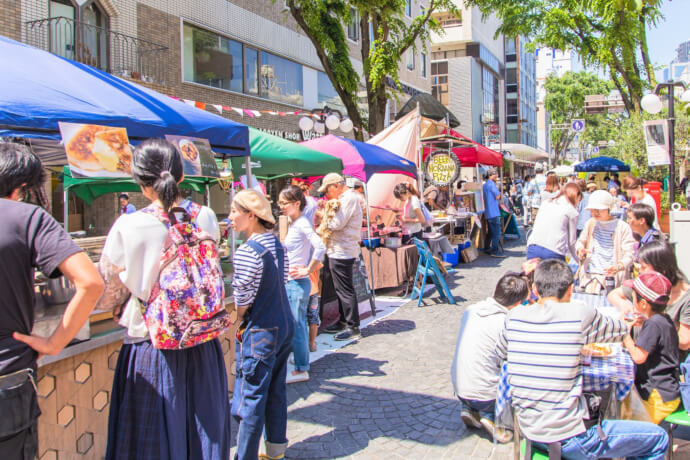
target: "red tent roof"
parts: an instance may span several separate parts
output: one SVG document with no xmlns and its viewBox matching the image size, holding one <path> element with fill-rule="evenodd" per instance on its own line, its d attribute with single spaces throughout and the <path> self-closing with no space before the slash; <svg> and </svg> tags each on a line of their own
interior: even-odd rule
<svg viewBox="0 0 690 460">
<path fill-rule="evenodd" d="M 452 129 L 451 128 L 450 133 L 454 137 L 471 142 L 475 146 L 459 147 L 453 148 L 452 151 L 457 157 L 463 167 L 473 167 L 477 164 L 493 166 L 502 166 L 503 162 L 502 156 L 500 153 L 493 150 L 464 136 Z M 430 147 L 424 147 L 423 152 L 424 161 L 431 151 Z M 443 134 L 445 134 L 447 130 L 444 129 Z"/>
</svg>

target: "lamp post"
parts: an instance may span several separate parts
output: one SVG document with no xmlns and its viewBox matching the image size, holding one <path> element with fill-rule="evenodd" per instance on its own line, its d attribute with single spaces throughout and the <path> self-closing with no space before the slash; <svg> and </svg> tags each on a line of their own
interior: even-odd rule
<svg viewBox="0 0 690 460">
<path fill-rule="evenodd" d="M 673 203 L 675 199 L 675 150 L 674 145 L 675 141 L 674 137 L 675 119 L 675 99 L 674 88 L 677 86 L 686 89 L 685 82 L 669 80 L 667 82 L 656 85 L 654 92 L 646 95 L 642 98 L 641 103 L 642 109 L 651 114 L 655 114 L 660 112 L 662 108 L 662 102 L 658 95 L 661 89 L 668 89 L 668 95 L 669 149 L 669 203 Z M 686 90 L 681 97 L 681 101 L 685 101 L 690 100 L 690 90 Z"/>
<path fill-rule="evenodd" d="M 349 133 L 353 128 L 353 124 L 350 119 L 343 116 L 339 110 L 330 108 L 326 105 L 322 110 L 316 109 L 311 111 L 311 115 L 301 117 L 298 123 L 301 130 L 306 132 L 312 130 L 319 134 L 326 134 L 330 131 L 335 130 L 339 128 L 342 132 Z"/>
</svg>

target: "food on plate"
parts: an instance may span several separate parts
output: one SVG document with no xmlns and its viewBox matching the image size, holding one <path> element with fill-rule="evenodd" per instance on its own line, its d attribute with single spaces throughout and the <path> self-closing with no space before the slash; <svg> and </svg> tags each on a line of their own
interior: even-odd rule
<svg viewBox="0 0 690 460">
<path fill-rule="evenodd" d="M 102 128 L 94 125 L 84 125 L 74 134 L 65 147 L 67 153 L 72 163 L 79 168 L 86 171 L 99 171 L 101 166 L 97 158 L 92 152 L 95 139 L 95 134 Z"/>
<path fill-rule="evenodd" d="M 129 173 L 131 170 L 132 155 L 124 129 L 113 128 L 100 131 L 95 134 L 95 139 L 93 147 L 93 153 L 98 159 L 105 170 L 112 172 L 124 172 Z"/>
<path fill-rule="evenodd" d="M 583 351 L 587 350 L 591 350 L 591 355 L 599 357 L 607 357 L 612 356 L 614 352 L 610 344 L 596 343 L 591 343 L 593 344 L 588 344 L 583 347 Z"/>
<path fill-rule="evenodd" d="M 179 147 L 182 154 L 185 158 L 191 162 L 196 162 L 198 158 L 199 154 L 197 147 L 190 141 L 186 139 L 179 140 Z"/>
</svg>

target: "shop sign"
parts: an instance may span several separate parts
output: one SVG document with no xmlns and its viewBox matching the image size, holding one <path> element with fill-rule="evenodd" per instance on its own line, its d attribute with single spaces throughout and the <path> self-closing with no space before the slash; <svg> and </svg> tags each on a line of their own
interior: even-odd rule
<svg viewBox="0 0 690 460">
<path fill-rule="evenodd" d="M 460 165 L 458 159 L 454 154 L 444 153 L 439 153 L 427 156 L 426 167 L 427 175 L 434 185 L 441 186 L 452 184 L 457 180 L 460 173 Z"/>
<path fill-rule="evenodd" d="M 270 129 L 260 128 L 260 131 L 279 137 L 289 140 L 298 142 L 302 140 L 302 133 L 298 132 L 291 132 L 287 131 Z"/>
</svg>

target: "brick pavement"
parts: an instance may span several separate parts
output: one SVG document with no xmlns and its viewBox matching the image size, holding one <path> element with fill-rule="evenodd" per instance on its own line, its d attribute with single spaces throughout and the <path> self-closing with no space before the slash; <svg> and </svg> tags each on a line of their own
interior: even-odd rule
<svg viewBox="0 0 690 460">
<path fill-rule="evenodd" d="M 507 259 L 494 259 L 483 255 L 471 264 L 460 264 L 450 284 L 458 305 L 440 304 L 436 293 L 427 299 L 422 309 L 409 302 L 393 314 L 362 331 L 363 338 L 311 364 L 311 381 L 288 385 L 289 411 L 288 436 L 290 444 L 287 454 L 288 458 L 342 458 L 365 459 L 394 458 L 443 459 L 460 458 L 489 458 L 494 444 L 483 431 L 466 429 L 460 418 L 460 407 L 453 394 L 450 376 L 450 368 L 462 313 L 467 306 L 491 294 L 496 280 L 506 271 L 518 269 L 524 257 L 524 247 L 517 243 L 508 244 L 506 249 Z M 512 445 L 499 446 L 494 458 L 510 458 Z"/>
</svg>

